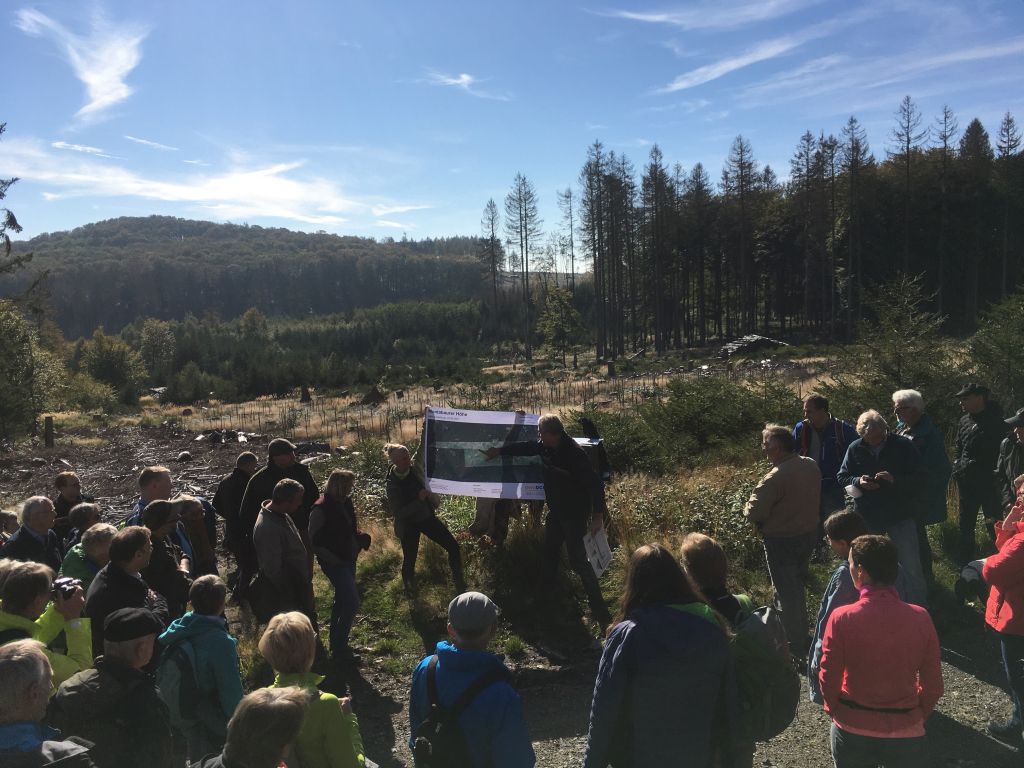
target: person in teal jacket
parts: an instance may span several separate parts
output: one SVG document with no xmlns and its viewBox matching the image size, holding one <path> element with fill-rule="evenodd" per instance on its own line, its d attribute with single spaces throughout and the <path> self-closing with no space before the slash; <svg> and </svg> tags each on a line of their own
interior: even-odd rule
<svg viewBox="0 0 1024 768">
<path fill-rule="evenodd" d="M 203 727 L 185 735 L 190 760 L 196 760 L 212 752 L 220 751 L 226 740 L 227 724 L 244 694 L 241 680 L 236 638 L 229 634 L 225 620 L 221 617 L 227 597 L 227 587 L 218 576 L 206 575 L 196 579 L 190 588 L 189 599 L 193 609 L 174 621 L 157 639 L 164 652 L 177 643 L 188 642 L 192 644 L 196 662 L 196 678 L 202 691 L 211 705 L 202 718 Z"/>
<path fill-rule="evenodd" d="M 291 768 L 364 768 L 365 761 L 362 741 L 356 717 L 352 712 L 350 699 L 319 691 L 317 687 L 323 678 L 310 671 L 315 657 L 316 637 L 312 624 L 305 614 L 295 611 L 276 615 L 272 618 L 259 642 L 259 650 L 276 674 L 272 688 L 300 687 L 311 695 L 311 701 L 298 737 L 284 763 Z"/>
<path fill-rule="evenodd" d="M 97 573 L 109 562 L 109 551 L 111 542 L 118 531 L 112 524 L 97 523 L 85 531 L 82 535 L 81 541 L 70 548 L 62 561 L 58 576 L 79 579 L 82 583 L 83 590 L 87 591 Z"/>
</svg>

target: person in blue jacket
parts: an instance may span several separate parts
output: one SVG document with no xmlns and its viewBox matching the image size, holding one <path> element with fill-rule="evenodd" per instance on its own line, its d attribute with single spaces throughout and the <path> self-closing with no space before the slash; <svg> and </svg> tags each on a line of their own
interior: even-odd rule
<svg viewBox="0 0 1024 768">
<path fill-rule="evenodd" d="M 797 443 L 799 455 L 810 457 L 818 464 L 822 477 L 822 489 L 819 514 L 822 522 L 832 513 L 845 507 L 845 496 L 843 488 L 837 481 L 836 477 L 849 445 L 859 438 L 852 424 L 833 417 L 829 410 L 829 402 L 824 396 L 812 394 L 803 400 L 804 419 L 794 426 L 793 435 Z"/>
<path fill-rule="evenodd" d="M 435 668 L 438 702 L 442 709 L 449 709 L 472 684 L 486 676 L 494 676 L 497 681 L 483 689 L 460 714 L 458 722 L 464 734 L 471 762 L 466 768 L 532 768 L 535 764 L 535 756 L 525 723 L 521 699 L 509 682 L 510 674 L 499 657 L 486 650 L 497 629 L 498 608 L 488 597 L 478 592 L 465 592 L 451 601 L 448 610 L 448 633 L 451 640 L 438 642 L 434 655 L 421 660 L 413 675 L 409 707 L 410 732 L 409 747 L 414 751 L 417 731 L 427 717 L 431 707 L 428 689 L 428 669 L 433 658 L 437 659 Z"/>
<path fill-rule="evenodd" d="M 888 535 L 899 551 L 899 562 L 906 574 L 909 601 L 923 607 L 927 607 L 927 589 L 922 566 L 916 521 L 920 516 L 928 476 L 916 447 L 910 439 L 891 432 L 885 419 L 876 410 L 867 410 L 858 417 L 856 428 L 860 438 L 851 444 L 837 476 L 838 481 L 845 487 L 850 487 L 856 509 L 864 518 L 871 533 Z"/>
<path fill-rule="evenodd" d="M 808 656 L 808 672 L 807 676 L 809 697 L 812 702 L 823 705 L 824 701 L 820 691 L 819 674 L 824 633 L 830 616 L 837 608 L 857 602 L 861 593 L 854 585 L 847 560 L 853 540 L 870 532 L 862 515 L 853 510 L 844 510 L 833 514 L 825 522 L 825 532 L 832 550 L 843 561 L 835 569 L 824 592 L 815 623 L 814 633 Z M 907 586 L 905 572 L 900 567 L 894 585 L 900 598 L 907 603 Z"/>
<path fill-rule="evenodd" d="M 733 765 L 738 711 L 736 684 L 727 624 L 694 588 L 671 552 L 659 544 L 641 546 L 631 555 L 620 614 L 605 643 L 594 690 L 584 768 L 620 768 L 683 765 L 694 768 Z"/>
<path fill-rule="evenodd" d="M 193 609 L 174 621 L 157 639 L 164 652 L 179 642 L 191 642 L 196 661 L 195 675 L 205 702 L 200 727 L 193 733 L 184 734 L 187 742 L 189 759 L 195 761 L 210 753 L 220 751 L 226 741 L 227 725 L 244 694 L 242 685 L 236 639 L 229 633 L 222 615 L 227 597 L 227 587 L 218 576 L 206 575 L 198 578 L 191 585 L 189 599 Z"/>
</svg>

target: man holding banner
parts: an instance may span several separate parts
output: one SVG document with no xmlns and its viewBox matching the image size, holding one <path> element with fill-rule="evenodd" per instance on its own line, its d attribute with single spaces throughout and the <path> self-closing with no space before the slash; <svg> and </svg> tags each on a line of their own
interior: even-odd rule
<svg viewBox="0 0 1024 768">
<path fill-rule="evenodd" d="M 571 568 L 579 575 L 587 594 L 592 614 L 604 633 L 611 622 L 611 616 L 605 604 L 596 575 L 588 560 L 583 538 L 588 532 L 595 533 L 604 525 L 606 508 L 603 484 L 582 447 L 567 434 L 559 418 L 551 413 L 541 416 L 537 424 L 540 439 L 505 443 L 480 451 L 488 461 L 500 457 L 540 457 L 542 464 L 543 490 L 549 509 L 545 524 L 544 550 L 546 565 L 545 581 L 552 584 L 556 577 L 561 547 L 565 544 Z"/>
</svg>

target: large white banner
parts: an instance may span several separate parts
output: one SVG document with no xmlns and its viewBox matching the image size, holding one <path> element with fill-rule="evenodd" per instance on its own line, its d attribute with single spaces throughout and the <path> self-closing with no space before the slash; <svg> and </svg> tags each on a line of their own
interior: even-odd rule
<svg viewBox="0 0 1024 768">
<path fill-rule="evenodd" d="M 422 448 L 427 486 L 432 492 L 473 497 L 536 500 L 544 500 L 543 467 L 540 457 L 512 457 L 500 456 L 488 462 L 481 452 L 491 447 L 521 441 L 537 441 L 539 415 L 513 412 L 481 411 L 427 407 L 425 415 L 424 438 Z"/>
</svg>

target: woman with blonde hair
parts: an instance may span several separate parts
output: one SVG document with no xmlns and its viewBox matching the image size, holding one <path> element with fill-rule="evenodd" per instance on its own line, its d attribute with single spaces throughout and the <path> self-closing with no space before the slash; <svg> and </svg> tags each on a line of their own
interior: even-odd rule
<svg viewBox="0 0 1024 768">
<path fill-rule="evenodd" d="M 331 654 L 334 659 L 354 658 L 348 644 L 349 634 L 360 602 L 356 582 L 356 561 L 360 551 L 369 549 L 372 537 L 359 530 L 351 496 L 355 481 L 355 474 L 348 470 L 336 469 L 330 475 L 325 485 L 323 494 L 312 507 L 309 519 L 309 536 L 320 567 L 335 589 L 329 628 Z"/>
<path fill-rule="evenodd" d="M 270 688 L 300 687 L 311 696 L 311 702 L 293 749 L 296 760 L 286 759 L 286 765 L 307 768 L 360 768 L 364 766 L 363 746 L 357 720 L 351 709 L 351 700 L 347 697 L 340 699 L 332 694 L 319 691 L 317 687 L 324 678 L 310 671 L 315 655 L 316 636 L 309 618 L 303 613 L 295 611 L 276 615 L 270 621 L 259 642 L 259 651 L 275 671 L 275 680 Z"/>
<path fill-rule="evenodd" d="M 440 504 L 439 497 L 427 490 L 421 467 L 414 465 L 409 448 L 400 444 L 387 444 L 384 448 L 390 462 L 386 484 L 388 510 L 394 519 L 395 532 L 401 543 L 403 553 L 402 576 L 407 594 L 415 594 L 415 569 L 421 534 L 438 544 L 447 552 L 456 592 L 460 593 L 465 591 L 460 550 L 457 542 L 446 525 L 435 514 Z"/>
</svg>

